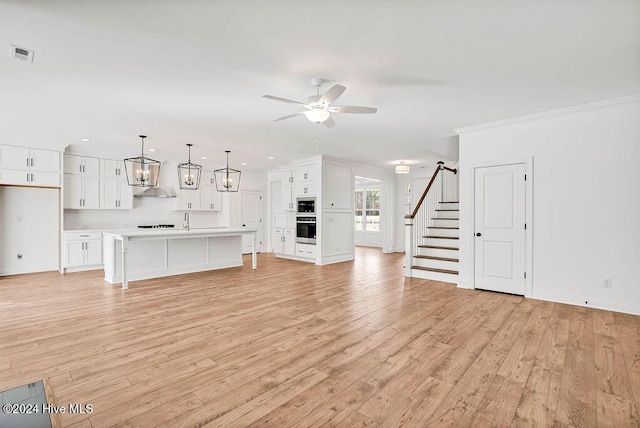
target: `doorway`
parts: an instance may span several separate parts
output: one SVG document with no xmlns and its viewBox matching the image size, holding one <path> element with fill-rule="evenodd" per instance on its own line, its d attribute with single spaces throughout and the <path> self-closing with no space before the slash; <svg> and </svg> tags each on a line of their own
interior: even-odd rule
<svg viewBox="0 0 640 428">
<path fill-rule="evenodd" d="M 474 168 L 474 212 L 475 288 L 519 295 L 525 295 L 526 287 L 526 252 L 527 194 L 526 177 L 527 165 L 523 163 L 478 167 Z"/>
<path fill-rule="evenodd" d="M 381 210 L 382 188 L 382 181 L 377 179 L 355 176 L 354 235 L 354 241 L 356 246 L 382 247 L 381 227 Z"/>
<path fill-rule="evenodd" d="M 262 218 L 263 214 L 262 197 L 262 191 L 258 190 L 241 190 L 240 200 L 241 216 L 241 228 L 246 229 L 257 229 L 256 244 L 256 251 L 261 253 L 263 242 L 263 226 Z M 251 253 L 252 249 L 252 235 L 243 235 L 243 254 Z"/>
</svg>

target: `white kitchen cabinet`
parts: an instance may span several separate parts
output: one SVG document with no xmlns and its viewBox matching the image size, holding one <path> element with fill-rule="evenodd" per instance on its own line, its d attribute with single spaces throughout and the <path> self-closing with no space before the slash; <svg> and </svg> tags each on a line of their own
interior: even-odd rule
<svg viewBox="0 0 640 428">
<path fill-rule="evenodd" d="M 201 203 L 200 204 L 200 209 L 204 211 L 222 211 L 222 193 L 218 192 L 215 185 L 201 185 L 200 190 Z"/>
<path fill-rule="evenodd" d="M 22 170 L 0 169 L 0 184 L 26 186 L 55 187 L 60 187 L 60 173 L 43 172 L 39 171 L 30 172 L 30 170 Z"/>
<path fill-rule="evenodd" d="M 284 211 L 296 211 L 296 207 L 295 186 L 293 185 L 288 185 L 284 184 L 282 185 L 281 202 L 281 209 Z"/>
<path fill-rule="evenodd" d="M 292 168 L 287 168 L 289 169 L 282 169 L 281 172 L 281 180 L 283 185 L 293 185 L 295 181 L 295 174 L 296 170 Z"/>
<path fill-rule="evenodd" d="M 30 157 L 29 148 L 14 146 L 0 145 L 0 167 L 12 169 L 25 168 L 25 169 L 30 167 Z"/>
<path fill-rule="evenodd" d="M 191 190 L 189 189 L 180 189 L 178 196 L 178 210 L 193 211 L 197 211 L 201 209 L 200 189 Z"/>
<path fill-rule="evenodd" d="M 274 228 L 274 251 L 276 254 L 293 256 L 295 253 L 295 229 L 290 229 Z"/>
<path fill-rule="evenodd" d="M 352 190 L 354 177 L 351 168 L 344 166 L 324 163 L 324 175 L 322 191 L 323 191 L 323 207 L 326 209 L 334 209 L 353 210 L 354 195 Z"/>
<path fill-rule="evenodd" d="M 56 173 L 60 171 L 60 152 L 56 151 L 49 150 L 35 149 L 30 149 L 30 167 L 32 171 L 45 171 L 56 172 Z"/>
<path fill-rule="evenodd" d="M 0 184 L 27 186 L 54 187 L 60 187 L 60 152 L 49 150 L 33 149 L 24 147 L 0 145 Z"/>
<path fill-rule="evenodd" d="M 124 164 L 123 160 L 107 159 L 101 159 L 101 166 L 100 173 L 101 177 L 112 178 L 117 178 L 126 179 L 126 173 Z"/>
<path fill-rule="evenodd" d="M 95 269 L 99 269 L 102 264 L 102 232 L 64 232 L 64 247 L 65 251 L 63 271 L 75 271 Z"/>
<path fill-rule="evenodd" d="M 303 165 L 296 168 L 296 182 L 299 183 L 303 182 L 314 181 L 320 179 L 320 166 L 317 164 L 313 164 L 309 165 Z"/>
<path fill-rule="evenodd" d="M 200 188 L 199 190 L 200 194 L 200 209 L 203 211 L 222 211 L 222 193 L 217 191 L 215 184 L 214 171 L 205 171 L 203 170 L 201 175 Z"/>
<path fill-rule="evenodd" d="M 299 258 L 300 257 L 315 259 L 316 257 L 316 245 L 308 244 L 296 243 L 296 254 Z"/>
<path fill-rule="evenodd" d="M 133 208 L 133 200 L 132 187 L 128 185 L 126 180 L 106 178 L 100 178 L 100 209 L 118 209 L 129 210 Z"/>
<path fill-rule="evenodd" d="M 64 173 L 71 174 L 79 174 L 83 175 L 96 176 L 100 175 L 100 160 L 99 158 L 71 155 L 64 155 Z"/>
<path fill-rule="evenodd" d="M 0 145 L 0 168 L 15 169 L 26 169 L 44 171 L 59 172 L 60 168 L 60 152 L 51 150 L 36 149 L 16 146 Z"/>
<path fill-rule="evenodd" d="M 98 177 L 91 177 L 73 174 L 64 174 L 64 209 L 98 209 L 100 206 L 100 182 Z"/>
<path fill-rule="evenodd" d="M 296 196 L 299 197 L 316 196 L 318 191 L 318 181 L 307 181 L 305 182 L 301 182 L 296 184 Z"/>
</svg>

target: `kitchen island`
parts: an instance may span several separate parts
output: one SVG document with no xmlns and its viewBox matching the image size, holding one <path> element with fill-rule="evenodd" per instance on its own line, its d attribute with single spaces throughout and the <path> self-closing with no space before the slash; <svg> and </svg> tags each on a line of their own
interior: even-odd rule
<svg viewBox="0 0 640 428">
<path fill-rule="evenodd" d="M 248 234 L 252 235 L 252 268 L 257 269 L 256 241 L 256 229 L 207 228 L 203 229 L 140 229 L 103 232 L 103 247 L 105 280 L 111 284 L 122 283 L 122 288 L 127 290 L 130 281 L 233 267 L 243 266 L 242 251 L 242 236 Z"/>
</svg>

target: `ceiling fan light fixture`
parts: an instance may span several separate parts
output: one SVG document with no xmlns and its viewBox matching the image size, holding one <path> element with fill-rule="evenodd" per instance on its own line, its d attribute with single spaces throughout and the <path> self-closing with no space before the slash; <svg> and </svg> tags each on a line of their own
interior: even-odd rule
<svg viewBox="0 0 640 428">
<path fill-rule="evenodd" d="M 316 123 L 321 123 L 325 121 L 330 117 L 330 113 L 326 110 L 320 106 L 318 106 L 304 112 L 305 117 L 310 121 Z"/>
<path fill-rule="evenodd" d="M 398 174 L 406 174 L 410 173 L 410 166 L 404 163 L 405 162 L 400 162 L 400 164 L 395 166 L 395 173 Z"/>
</svg>

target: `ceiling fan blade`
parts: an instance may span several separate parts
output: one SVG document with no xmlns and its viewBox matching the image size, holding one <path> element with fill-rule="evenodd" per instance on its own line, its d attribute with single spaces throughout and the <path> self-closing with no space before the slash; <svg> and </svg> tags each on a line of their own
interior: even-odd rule
<svg viewBox="0 0 640 428">
<path fill-rule="evenodd" d="M 332 117 L 331 116 L 323 122 L 322 123 L 328 128 L 332 128 L 336 126 L 336 124 Z"/>
<path fill-rule="evenodd" d="M 287 103 L 298 105 L 304 107 L 308 109 L 310 108 L 310 106 L 304 103 L 292 100 L 274 96 L 270 95 L 263 95 L 263 97 L 269 99 Z"/>
<path fill-rule="evenodd" d="M 319 102 L 323 103 L 330 104 L 340 97 L 347 88 L 339 84 L 336 84 L 326 91 L 324 95 L 320 98 Z"/>
<path fill-rule="evenodd" d="M 297 113 L 296 113 L 288 115 L 275 119 L 274 122 L 285 120 L 291 118 L 298 116 L 302 114 L 304 114 L 304 112 L 299 112 Z"/>
<path fill-rule="evenodd" d="M 334 107 L 329 107 L 329 111 L 333 113 L 344 113 L 365 114 L 372 114 L 377 112 L 377 108 L 357 106 L 338 106 Z"/>
</svg>

